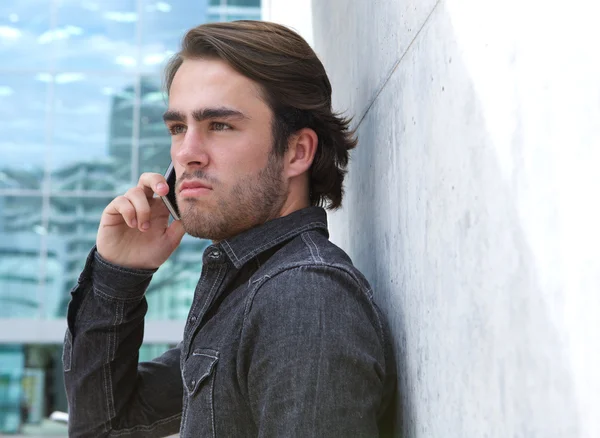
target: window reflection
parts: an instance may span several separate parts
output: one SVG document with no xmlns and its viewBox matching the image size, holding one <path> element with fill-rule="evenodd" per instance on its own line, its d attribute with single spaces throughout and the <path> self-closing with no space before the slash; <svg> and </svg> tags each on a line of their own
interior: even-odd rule
<svg viewBox="0 0 600 438">
<path fill-rule="evenodd" d="M 140 113 L 139 158 L 139 164 L 140 172 L 154 172 L 164 174 L 170 161 L 170 145 L 171 139 L 162 117 L 167 107 L 167 97 L 162 89 L 160 77 L 152 77 L 142 77 L 141 86 Z"/>
<path fill-rule="evenodd" d="M 0 5 L 0 58 L 2 62 L 2 69 L 15 71 L 21 69 L 47 69 L 51 67 L 53 46 L 47 38 L 51 31 L 50 21 L 51 13 L 51 0 L 1 0 Z"/>
<path fill-rule="evenodd" d="M 131 183 L 131 162 L 133 135 L 133 121 L 136 77 L 127 75 L 117 76 L 94 75 L 81 73 L 71 80 L 55 85 L 54 122 L 51 163 L 52 171 L 52 186 L 54 190 L 67 191 L 91 190 L 100 191 L 117 191 Z"/>
<path fill-rule="evenodd" d="M 17 189 L 40 189 L 44 175 L 46 151 L 46 131 L 48 84 L 39 80 L 34 74 L 2 74 L 0 69 L 0 150 L 1 154 L 0 167 L 0 188 Z"/>
<path fill-rule="evenodd" d="M 48 225 L 46 295 L 49 309 L 54 317 L 61 317 L 65 316 L 70 291 L 76 284 L 89 252 L 95 244 L 97 232 L 102 212 L 112 199 L 108 197 L 80 196 L 55 196 L 50 198 Z"/>
<path fill-rule="evenodd" d="M 208 11 L 207 21 L 212 22 L 241 20 L 248 19 L 259 20 L 261 15 L 260 4 L 261 6 L 260 0 L 210 0 Z"/>
<path fill-rule="evenodd" d="M 168 59 L 178 50 L 181 40 L 187 30 L 207 21 L 207 0 L 197 0 L 192 2 L 188 0 L 175 0 L 167 1 L 143 0 L 142 25 L 142 49 L 141 69 L 148 72 L 161 72 Z"/>
<path fill-rule="evenodd" d="M 36 317 L 40 316 L 43 306 L 41 302 L 42 294 L 41 283 L 42 277 L 40 251 L 42 244 L 42 237 L 46 231 L 43 226 L 42 213 L 42 197 L 12 196 L 0 196 L 0 318 L 15 317 Z"/>
<path fill-rule="evenodd" d="M 97 70 L 106 71 L 115 70 L 130 71 L 136 68 L 138 63 L 136 40 L 136 35 L 138 23 L 137 0 L 90 0 L 86 1 L 72 0 L 59 0 L 57 11 L 57 25 L 51 37 L 56 46 L 56 67 L 62 70 L 71 71 L 82 71 Z"/>
<path fill-rule="evenodd" d="M 71 291 L 94 244 L 102 211 L 115 195 L 124 193 L 143 172 L 164 172 L 170 160 L 170 137 L 161 119 L 168 101 L 162 90 L 162 69 L 171 55 L 175 53 L 186 30 L 203 22 L 260 17 L 260 0 L 0 0 L 0 182 L 0 319 L 19 318 L 54 324 L 64 320 Z M 60 358 L 62 337 L 55 338 L 56 345 L 24 345 L 19 333 L 15 333 L 10 345 L 0 345 L 0 433 L 46 436 L 48 432 L 36 426 L 54 410 L 67 410 Z M 185 236 L 180 246 L 155 275 L 147 292 L 149 321 L 184 320 L 189 310 L 202 265 L 202 253 L 209 242 Z M 142 360 L 149 360 L 167 349 L 168 345 L 144 345 L 139 353 Z"/>
<path fill-rule="evenodd" d="M 2 408 L 0 411 L 0 431 L 13 434 L 20 432 L 23 419 L 21 407 L 23 396 L 23 391 L 21 383 L 23 376 L 25 364 L 25 357 L 24 350 L 22 345 L 0 345 L 0 401 Z"/>
</svg>

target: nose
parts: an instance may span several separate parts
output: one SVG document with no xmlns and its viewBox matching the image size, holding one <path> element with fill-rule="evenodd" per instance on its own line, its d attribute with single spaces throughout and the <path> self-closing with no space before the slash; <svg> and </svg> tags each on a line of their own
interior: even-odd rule
<svg viewBox="0 0 600 438">
<path fill-rule="evenodd" d="M 204 139 L 200 133 L 189 126 L 184 137 L 179 143 L 175 142 L 172 144 L 171 153 L 172 160 L 178 162 L 184 169 L 202 168 L 206 167 L 210 161 L 209 156 Z"/>
</svg>

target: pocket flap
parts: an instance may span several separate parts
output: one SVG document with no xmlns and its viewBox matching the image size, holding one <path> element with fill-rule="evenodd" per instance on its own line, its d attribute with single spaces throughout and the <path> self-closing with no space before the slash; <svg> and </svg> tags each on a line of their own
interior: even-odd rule
<svg viewBox="0 0 600 438">
<path fill-rule="evenodd" d="M 184 381 L 187 388 L 190 393 L 193 394 L 204 380 L 212 373 L 218 361 L 219 355 L 218 351 L 211 349 L 196 349 L 186 361 L 184 367 Z"/>
</svg>

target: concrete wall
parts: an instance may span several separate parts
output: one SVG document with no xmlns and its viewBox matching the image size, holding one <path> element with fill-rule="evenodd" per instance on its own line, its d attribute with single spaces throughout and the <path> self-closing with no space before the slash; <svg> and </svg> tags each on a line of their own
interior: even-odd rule
<svg viewBox="0 0 600 438">
<path fill-rule="evenodd" d="M 311 0 L 261 0 L 262 15 L 262 19 L 266 21 L 270 21 L 285 25 L 293 29 L 301 35 L 311 45 L 313 45 L 312 10 Z"/>
<path fill-rule="evenodd" d="M 600 437 L 600 255 L 600 64 L 598 2 L 579 0 L 564 1 L 506 0 L 313 0 L 314 46 L 326 65 L 335 91 L 335 108 L 354 115 L 360 143 L 352 158 L 344 209 L 330 216 L 333 240 L 346 250 L 374 285 L 378 302 L 387 315 L 394 334 L 398 360 L 400 402 L 398 436 L 415 437 Z"/>
</svg>

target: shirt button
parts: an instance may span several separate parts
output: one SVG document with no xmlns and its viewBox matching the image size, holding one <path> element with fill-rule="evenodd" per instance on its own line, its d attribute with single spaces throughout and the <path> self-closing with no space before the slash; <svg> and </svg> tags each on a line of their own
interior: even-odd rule
<svg viewBox="0 0 600 438">
<path fill-rule="evenodd" d="M 191 383 L 191 387 L 195 387 L 196 383 L 196 380 L 192 380 Z"/>
<path fill-rule="evenodd" d="M 214 250 L 210 253 L 209 257 L 213 259 L 219 259 L 221 255 L 221 252 L 218 250 Z"/>
<path fill-rule="evenodd" d="M 190 319 L 192 321 L 190 322 L 195 322 L 197 318 L 197 317 L 196 315 L 192 315 Z"/>
</svg>

